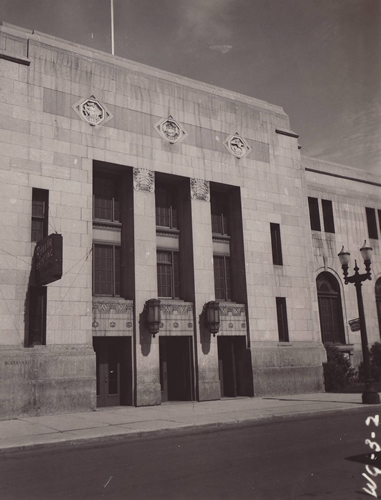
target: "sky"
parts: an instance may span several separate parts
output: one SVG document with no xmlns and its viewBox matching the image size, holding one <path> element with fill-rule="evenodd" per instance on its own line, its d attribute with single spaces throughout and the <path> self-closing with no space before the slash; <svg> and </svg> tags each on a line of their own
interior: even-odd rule
<svg viewBox="0 0 381 500">
<path fill-rule="evenodd" d="M 281 106 L 290 117 L 291 129 L 300 135 L 299 141 L 304 155 L 343 164 L 381 175 L 381 0 L 114 0 L 115 26 L 115 55 L 122 57 L 260 99 Z M 0 0 L 0 21 L 49 34 L 107 52 L 111 52 L 110 0 Z"/>
</svg>

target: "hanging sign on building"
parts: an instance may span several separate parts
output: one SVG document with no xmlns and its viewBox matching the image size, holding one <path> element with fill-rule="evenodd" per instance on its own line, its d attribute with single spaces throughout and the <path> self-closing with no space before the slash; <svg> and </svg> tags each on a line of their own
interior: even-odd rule
<svg viewBox="0 0 381 500">
<path fill-rule="evenodd" d="M 62 266 L 63 244 L 63 239 L 61 234 L 52 234 L 37 242 L 34 254 L 34 282 L 35 286 L 43 286 L 58 280 L 62 278 Z"/>
<path fill-rule="evenodd" d="M 352 332 L 360 331 L 361 330 L 360 326 L 360 322 L 359 318 L 357 318 L 355 319 L 349 320 L 349 324 Z"/>
</svg>

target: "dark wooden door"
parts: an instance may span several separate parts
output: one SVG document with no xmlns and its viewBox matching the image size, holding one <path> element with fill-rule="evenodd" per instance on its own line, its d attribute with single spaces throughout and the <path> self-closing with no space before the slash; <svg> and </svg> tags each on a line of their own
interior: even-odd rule
<svg viewBox="0 0 381 500">
<path fill-rule="evenodd" d="M 223 397 L 253 396 L 253 387 L 251 363 L 251 354 L 250 350 L 246 348 L 246 340 L 244 336 L 219 336 L 218 341 L 219 375 L 220 379 L 221 395 Z"/>
<path fill-rule="evenodd" d="M 192 382 L 192 362 L 191 337 L 161 337 L 159 342 L 160 354 L 160 375 L 162 402 L 169 401 L 188 401 L 193 399 Z"/>
<path fill-rule="evenodd" d="M 317 288 L 319 311 L 322 339 L 323 343 L 328 342 L 345 344 L 345 337 L 341 302 L 340 289 L 336 279 L 327 272 L 322 272 L 317 278 Z"/>
<path fill-rule="evenodd" d="M 235 345 L 232 337 L 218 337 L 218 348 L 219 368 L 221 392 L 221 397 L 237 397 L 237 375 L 236 366 Z"/>
<path fill-rule="evenodd" d="M 334 296 L 319 296 L 319 307 L 321 327 L 323 342 L 343 343 L 342 327 L 340 322 L 341 304 L 339 304 L 338 298 L 335 294 Z"/>
<path fill-rule="evenodd" d="M 168 375 L 167 352 L 167 339 L 163 337 L 159 339 L 159 344 L 160 366 L 160 373 L 161 395 L 161 402 L 168 402 Z"/>
<path fill-rule="evenodd" d="M 117 406 L 121 404 L 121 351 L 118 339 L 106 338 L 94 338 L 94 348 L 96 355 L 97 398 L 97 406 L 101 407 L 108 406 Z"/>
</svg>

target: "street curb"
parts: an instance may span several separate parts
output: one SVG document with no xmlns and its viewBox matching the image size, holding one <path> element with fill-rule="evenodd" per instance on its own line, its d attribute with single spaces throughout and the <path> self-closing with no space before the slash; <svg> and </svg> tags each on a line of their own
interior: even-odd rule
<svg viewBox="0 0 381 500">
<path fill-rule="evenodd" d="M 297 419 L 302 417 L 307 418 L 322 417 L 328 413 L 332 414 L 347 411 L 365 412 L 371 408 L 381 409 L 379 405 L 368 405 L 365 407 L 359 403 L 359 406 L 312 411 L 298 412 L 291 414 L 266 416 L 262 416 L 221 422 L 216 422 L 204 424 L 196 424 L 182 425 L 177 428 L 167 428 L 132 432 L 83 438 L 79 437 L 56 442 L 37 443 L 33 443 L 22 445 L 17 445 L 0 448 L 0 456 L 23 451 L 35 451 L 50 448 L 61 449 L 83 445 L 108 444 L 112 444 L 118 441 L 127 441 L 145 438 L 158 437 L 182 435 L 189 435 L 197 433 L 204 433 L 219 430 L 227 430 L 237 427 L 248 427 L 258 425 L 268 425 L 277 421 L 281 421 Z"/>
</svg>

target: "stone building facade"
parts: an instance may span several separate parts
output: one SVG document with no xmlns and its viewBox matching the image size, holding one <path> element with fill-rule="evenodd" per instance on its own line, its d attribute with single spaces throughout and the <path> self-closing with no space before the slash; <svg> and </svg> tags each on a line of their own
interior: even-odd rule
<svg viewBox="0 0 381 500">
<path fill-rule="evenodd" d="M 380 180 L 344 167 L 301 157 L 297 139 L 282 108 L 267 103 L 34 32 L 3 24 L 0 31 L 1 134 L 0 167 L 0 294 L 0 418 L 88 409 L 110 405 L 156 405 L 169 400 L 212 400 L 228 397 L 323 391 L 322 367 L 325 357 L 318 308 L 325 310 L 324 294 L 317 294 L 317 281 L 322 272 L 332 275 L 331 316 L 338 303 L 343 317 L 338 341 L 359 358 L 359 334 L 350 333 L 347 325 L 354 309 L 354 290 L 343 287 L 336 256 L 343 243 L 357 249 L 367 235 L 371 208 L 380 224 Z M 51 234 L 62 235 L 62 278 L 49 282 L 37 282 L 35 272 L 45 262 L 36 258 L 36 248 Z M 364 285 L 370 339 L 375 342 L 380 336 L 374 281 Z M 375 278 L 380 277 L 380 251 L 377 238 L 373 238 Z M 316 221 L 316 205 L 321 228 L 311 230 L 310 208 Z M 217 334 L 210 319 L 218 314 Z"/>
</svg>

